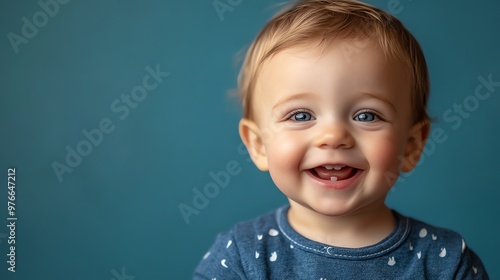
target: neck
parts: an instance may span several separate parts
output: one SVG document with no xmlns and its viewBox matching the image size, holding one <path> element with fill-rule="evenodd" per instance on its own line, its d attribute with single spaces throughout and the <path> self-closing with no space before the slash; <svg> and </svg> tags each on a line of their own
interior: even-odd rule
<svg viewBox="0 0 500 280">
<path fill-rule="evenodd" d="M 290 208 L 288 212 L 288 219 L 291 226 L 300 234 L 309 239 L 336 247 L 357 248 L 368 246 L 378 243 L 392 233 L 396 226 L 395 218 L 391 210 L 383 203 L 370 209 L 362 210 L 338 216 L 332 216 L 319 213 L 312 209 L 303 206 L 290 200 Z"/>
</svg>

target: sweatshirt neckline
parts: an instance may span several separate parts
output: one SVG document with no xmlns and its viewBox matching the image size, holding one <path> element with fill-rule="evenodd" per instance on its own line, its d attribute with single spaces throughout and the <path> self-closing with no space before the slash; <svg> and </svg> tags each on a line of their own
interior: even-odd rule
<svg viewBox="0 0 500 280">
<path fill-rule="evenodd" d="M 394 250 L 402 244 L 409 234 L 410 228 L 410 222 L 409 218 L 405 217 L 394 211 L 393 212 L 396 218 L 396 227 L 391 234 L 379 242 L 369 246 L 358 248 L 346 248 L 333 246 L 311 240 L 301 235 L 292 228 L 288 221 L 287 215 L 289 208 L 289 204 L 278 209 L 276 213 L 276 219 L 279 229 L 287 239 L 291 242 L 293 246 L 313 253 L 332 258 L 355 260 L 363 260 L 378 257 L 386 254 Z"/>
</svg>

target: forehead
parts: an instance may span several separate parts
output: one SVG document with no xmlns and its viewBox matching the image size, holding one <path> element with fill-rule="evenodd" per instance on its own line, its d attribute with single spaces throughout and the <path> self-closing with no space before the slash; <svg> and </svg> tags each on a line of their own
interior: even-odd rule
<svg viewBox="0 0 500 280">
<path fill-rule="evenodd" d="M 300 92 L 308 92 L 326 88 L 335 91 L 349 92 L 356 91 L 364 91 L 383 94 L 394 93 L 387 97 L 398 99 L 403 98 L 409 102 L 410 96 L 410 76 L 401 62 L 386 55 L 384 51 L 377 44 L 370 40 L 361 41 L 354 39 L 337 39 L 323 49 L 316 43 L 292 47 L 279 52 L 264 62 L 257 77 L 254 95 L 252 99 L 252 112 L 262 106 L 262 102 L 271 103 L 284 94 L 290 94 Z"/>
</svg>

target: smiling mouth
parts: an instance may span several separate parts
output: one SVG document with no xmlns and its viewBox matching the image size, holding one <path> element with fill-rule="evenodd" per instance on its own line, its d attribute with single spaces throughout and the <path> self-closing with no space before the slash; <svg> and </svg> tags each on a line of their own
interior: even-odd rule
<svg viewBox="0 0 500 280">
<path fill-rule="evenodd" d="M 344 165 L 323 165 L 310 169 L 310 173 L 314 176 L 322 180 L 335 181 L 340 181 L 349 179 L 356 175 L 359 169 Z"/>
</svg>

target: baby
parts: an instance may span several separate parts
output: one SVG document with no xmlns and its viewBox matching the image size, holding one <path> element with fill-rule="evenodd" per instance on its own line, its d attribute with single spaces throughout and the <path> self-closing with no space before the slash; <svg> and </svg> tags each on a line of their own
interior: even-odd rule
<svg viewBox="0 0 500 280">
<path fill-rule="evenodd" d="M 385 203 L 386 196 L 401 172 L 410 172 L 417 164 L 429 134 L 430 120 L 426 110 L 429 92 L 429 80 L 426 62 L 419 44 L 399 20 L 384 11 L 360 2 L 344 0 L 303 0 L 274 17 L 262 30 L 249 49 L 239 79 L 244 115 L 240 122 L 239 131 L 253 161 L 260 170 L 269 172 L 275 184 L 288 197 L 289 205 L 250 221 L 240 223 L 227 233 L 219 235 L 215 243 L 202 259 L 194 273 L 194 279 L 477 279 L 489 279 L 479 258 L 466 244 L 459 234 L 412 219 L 388 208 Z"/>
</svg>

